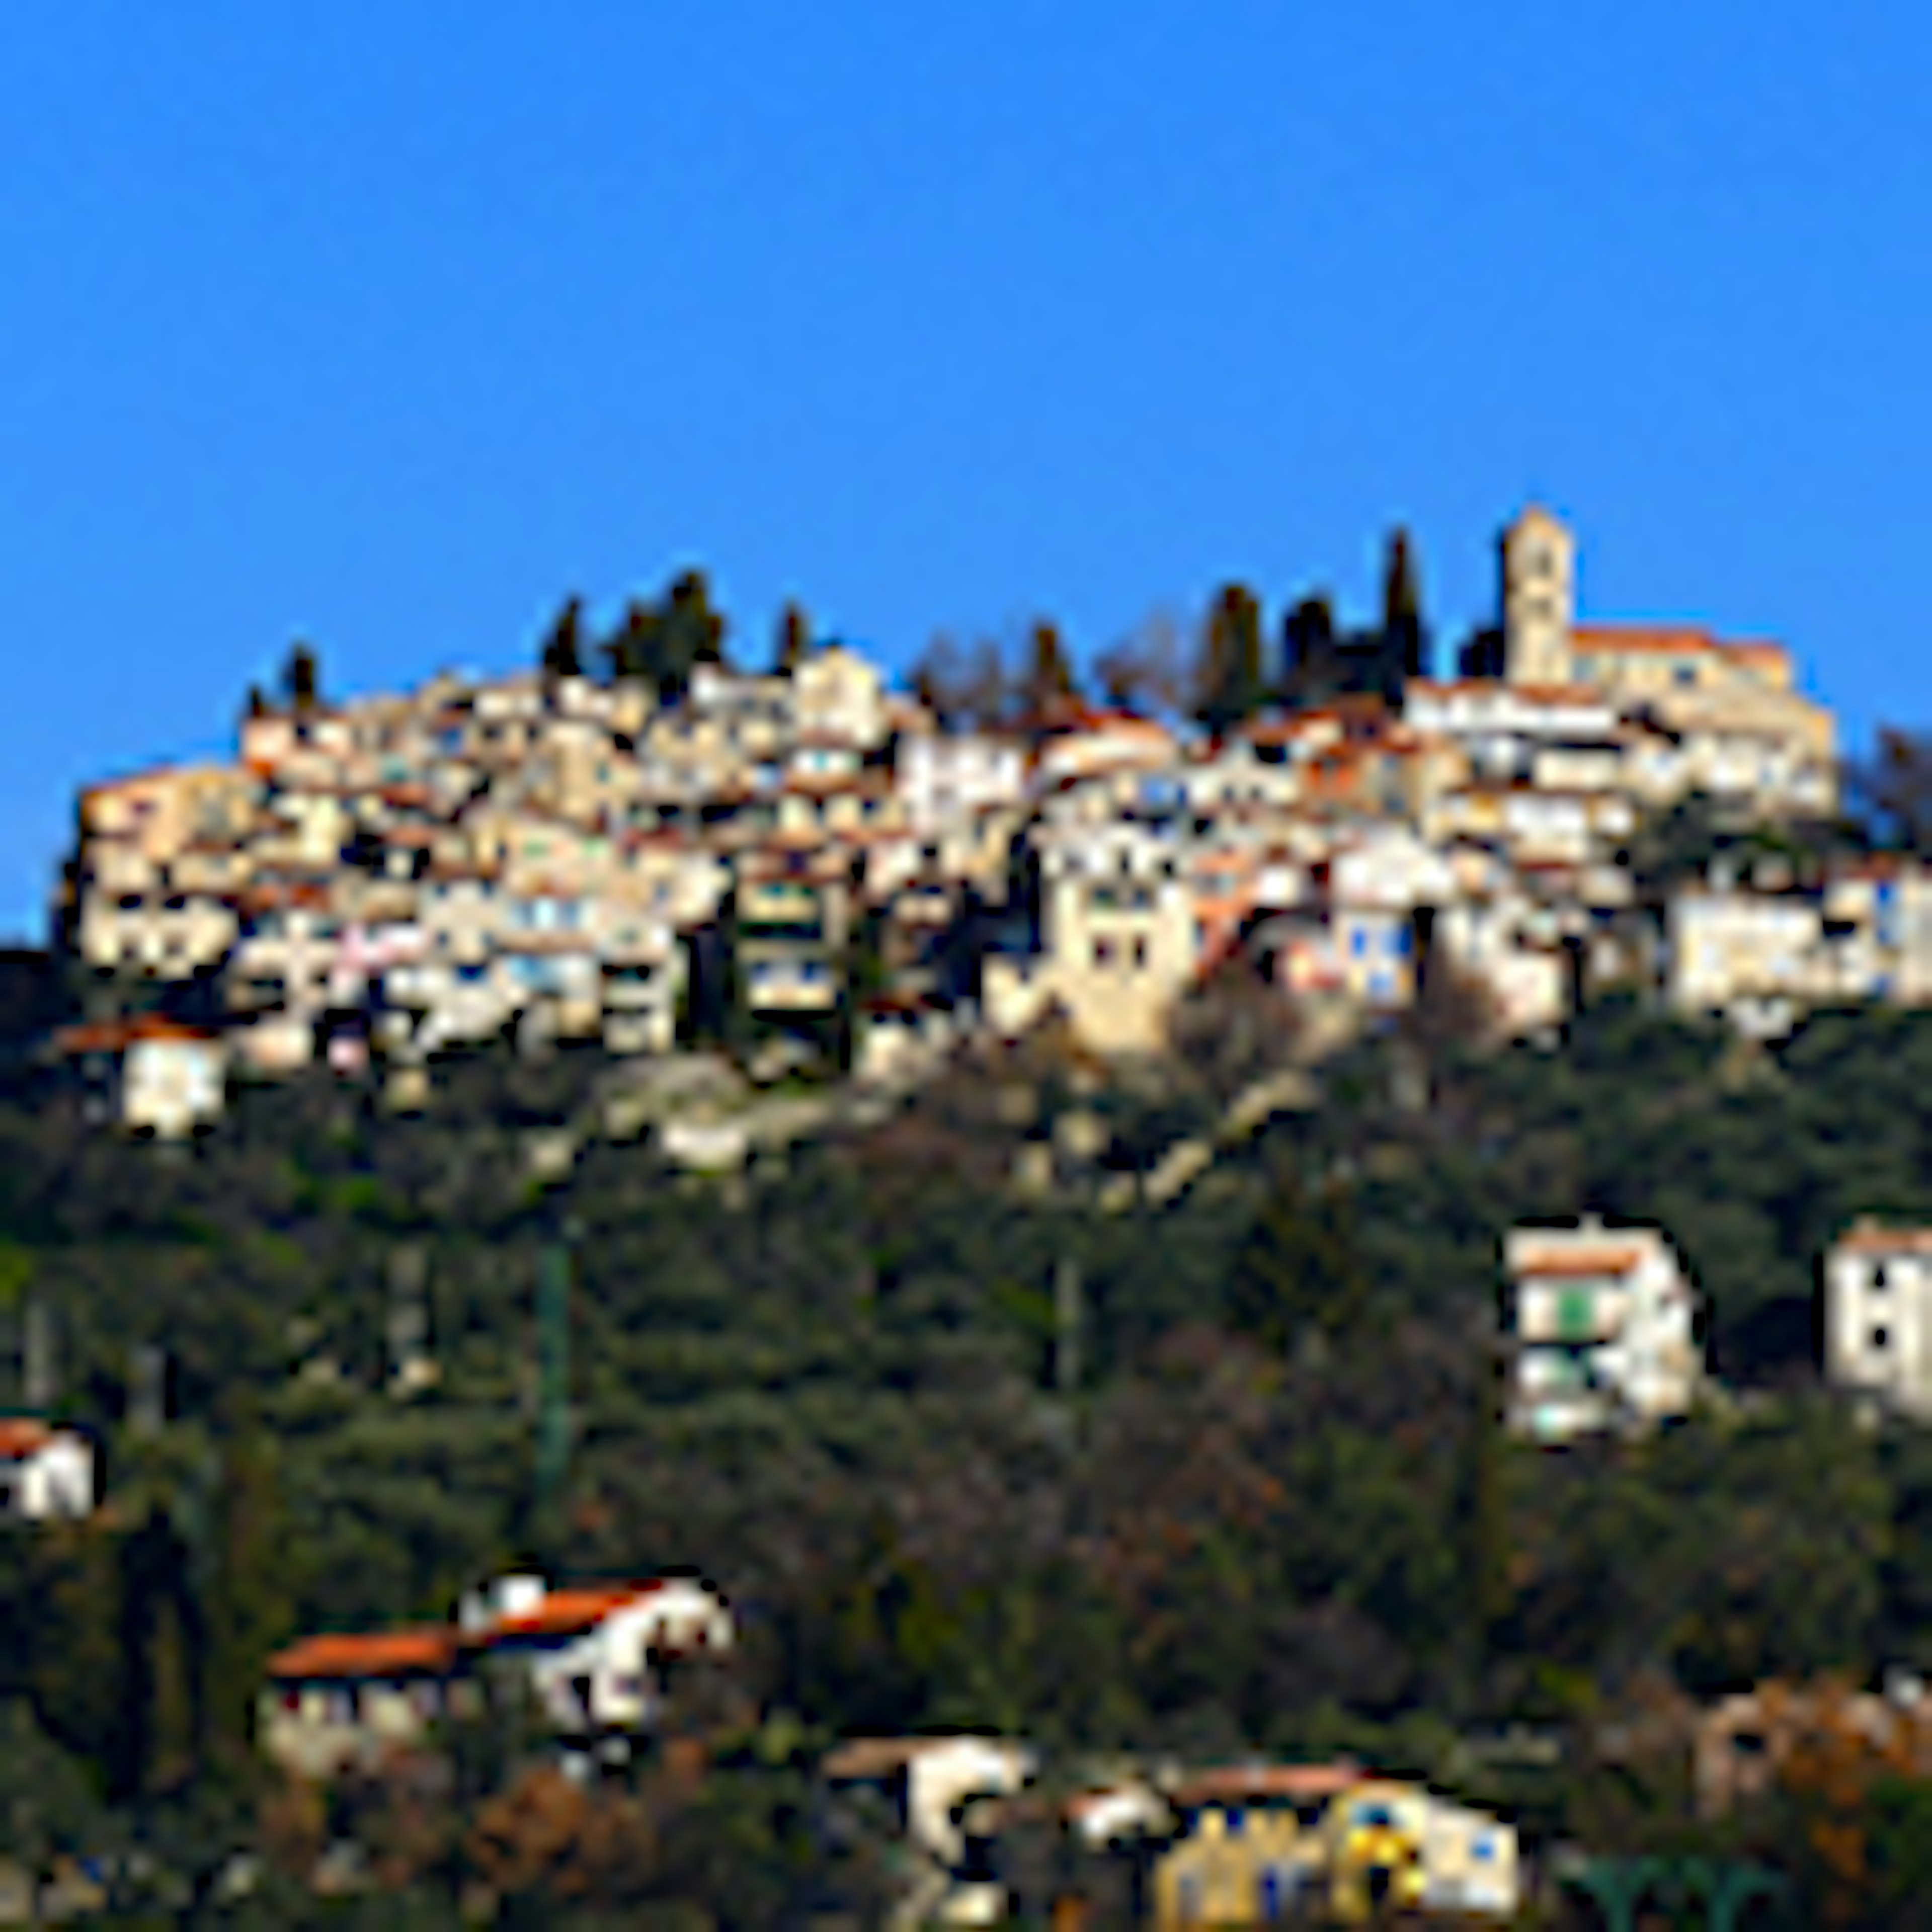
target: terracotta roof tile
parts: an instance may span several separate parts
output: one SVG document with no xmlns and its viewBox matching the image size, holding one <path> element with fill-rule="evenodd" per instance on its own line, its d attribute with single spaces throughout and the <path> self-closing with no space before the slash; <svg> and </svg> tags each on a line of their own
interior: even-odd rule
<svg viewBox="0 0 1932 1932">
<path fill-rule="evenodd" d="M 57 1432 L 44 1422 L 35 1418 L 0 1418 L 0 1461 L 21 1461 L 37 1454 L 55 1439 Z"/>
<path fill-rule="evenodd" d="M 300 1640 L 270 1659 L 267 1676 L 281 1682 L 383 1680 L 405 1676 L 446 1674 L 454 1664 L 458 1634 L 446 1627 L 435 1626 L 362 1634 L 320 1635 Z"/>
<path fill-rule="evenodd" d="M 1533 1250 L 1519 1257 L 1514 1266 L 1514 1273 L 1521 1279 L 1566 1279 L 1625 1274 L 1642 1263 L 1643 1250 L 1637 1246 L 1605 1246 L 1586 1248 L 1576 1247 Z"/>
</svg>

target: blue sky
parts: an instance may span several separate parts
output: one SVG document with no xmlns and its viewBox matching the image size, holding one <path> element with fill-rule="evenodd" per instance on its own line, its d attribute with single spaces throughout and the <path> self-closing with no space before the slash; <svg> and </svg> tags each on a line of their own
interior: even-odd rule
<svg viewBox="0 0 1932 1932">
<path fill-rule="evenodd" d="M 1785 639 L 1852 727 L 1932 719 L 1932 658 L 1922 645 L 1932 308 L 1932 8 L 1657 0 L 1528 7 L 1496 0 L 878 4 L 98 4 L 0 10 L 0 694 L 10 730 L 0 771 L 0 928 L 34 931 L 77 783 L 110 772 L 224 748 L 243 689 L 308 634 L 335 688 L 404 684 L 442 664 L 520 662 L 568 590 L 602 613 L 692 562 L 711 570 L 746 649 L 761 656 L 783 597 L 902 664 L 938 628 L 969 637 L 1051 613 L 1085 652 L 1160 607 L 1190 613 L 1229 575 L 1252 581 L 1274 610 L 1316 586 L 1366 609 L 1388 526 L 1412 526 L 1438 630 L 1454 634 L 1489 610 L 1495 530 L 1532 496 L 1579 522 L 1586 608 L 1598 615 L 1684 616 Z"/>
</svg>

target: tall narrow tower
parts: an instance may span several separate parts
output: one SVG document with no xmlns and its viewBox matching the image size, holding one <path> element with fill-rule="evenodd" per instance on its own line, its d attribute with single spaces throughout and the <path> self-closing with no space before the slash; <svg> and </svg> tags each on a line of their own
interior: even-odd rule
<svg viewBox="0 0 1932 1932">
<path fill-rule="evenodd" d="M 1546 509 L 1532 506 L 1516 518 L 1502 537 L 1502 613 L 1504 636 L 1504 676 L 1514 684 L 1554 685 L 1570 682 L 1571 628 L 1574 615 L 1575 541 L 1567 526 Z"/>
</svg>

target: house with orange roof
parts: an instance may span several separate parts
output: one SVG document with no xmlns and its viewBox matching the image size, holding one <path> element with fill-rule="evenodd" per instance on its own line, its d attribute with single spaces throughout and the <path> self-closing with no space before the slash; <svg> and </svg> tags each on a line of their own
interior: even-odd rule
<svg viewBox="0 0 1932 1932">
<path fill-rule="evenodd" d="M 1724 639 L 1700 623 L 1578 622 L 1576 611 L 1574 536 L 1558 517 L 1540 506 L 1523 512 L 1502 538 L 1502 673 L 1511 685 L 1581 686 L 1600 692 L 1626 713 L 1649 712 L 1676 733 L 1750 734 L 1780 748 L 1779 770 L 1756 802 L 1766 812 L 1829 808 L 1835 796 L 1836 722 L 1829 710 L 1797 691 L 1790 653 L 1783 645 L 1761 640 Z"/>
<path fill-rule="evenodd" d="M 84 1518 L 93 1514 L 97 1497 L 95 1460 L 92 1443 L 78 1431 L 50 1424 L 37 1417 L 0 1417 L 0 1520 L 32 1523 Z"/>
<path fill-rule="evenodd" d="M 309 1781 L 325 1782 L 352 1771 L 374 1770 L 388 1758 L 424 1748 L 439 1721 L 482 1709 L 481 1691 L 461 1674 L 459 1632 L 448 1626 L 432 1626 L 370 1633 L 311 1636 L 288 1646 L 270 1659 L 257 1708 L 256 1738 L 263 1754 L 283 1770 Z"/>
<path fill-rule="evenodd" d="M 1081 707 L 1053 725 L 1046 735 L 1036 755 L 1033 780 L 1036 790 L 1046 791 L 1065 779 L 1094 777 L 1103 772 L 1172 766 L 1178 760 L 1180 746 L 1172 732 L 1155 720 L 1124 710 Z"/>
<path fill-rule="evenodd" d="M 460 1648 L 470 1658 L 484 1654 L 523 1664 L 539 1706 L 556 1738 L 573 1748 L 594 1750 L 608 1761 L 620 1742 L 649 1728 L 661 1708 L 664 1672 L 675 1660 L 728 1657 L 736 1639 L 733 1618 L 722 1596 L 695 1577 L 675 1576 L 585 1587 L 550 1588 L 538 1577 L 512 1577 L 466 1600 L 459 1610 Z"/>
<path fill-rule="evenodd" d="M 212 1126 L 225 1110 L 228 1052 L 220 1034 L 155 1015 L 137 1016 L 67 1028 L 54 1036 L 55 1052 L 78 1072 L 100 1115 L 140 1136 L 178 1139 Z"/>
<path fill-rule="evenodd" d="M 480 1664 L 492 1658 L 528 1683 L 537 1708 L 567 1760 L 614 1762 L 658 1720 L 667 1670 L 675 1661 L 728 1656 L 735 1639 L 733 1619 L 722 1598 L 697 1579 L 675 1576 L 624 1583 L 553 1589 L 538 1576 L 508 1576 L 465 1598 L 451 1624 L 304 1637 L 269 1659 L 258 1707 L 257 1735 L 266 1756 L 298 1777 L 321 1782 L 429 1745 L 442 1720 L 480 1713 L 485 1701 Z"/>
<path fill-rule="evenodd" d="M 1502 1259 L 1505 1283 L 1504 1329 L 1510 1359 L 1506 1419 L 1511 1429 L 1540 1444 L 1558 1445 L 1604 1433 L 1640 1432 L 1689 1413 L 1703 1378 L 1696 1293 L 1678 1256 L 1661 1230 L 1648 1226 L 1610 1227 L 1592 1215 L 1563 1226 L 1517 1226 L 1504 1238 Z"/>
</svg>

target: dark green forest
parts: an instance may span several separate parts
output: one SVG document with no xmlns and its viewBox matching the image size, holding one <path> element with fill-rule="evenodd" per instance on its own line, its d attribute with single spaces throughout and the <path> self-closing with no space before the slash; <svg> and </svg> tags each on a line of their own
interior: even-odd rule
<svg viewBox="0 0 1932 1932">
<path fill-rule="evenodd" d="M 1560 1046 L 1478 1053 L 1418 1019 L 1324 1066 L 1318 1105 L 1276 1118 L 1166 1208 L 1101 1211 L 1099 1184 L 1209 1119 L 1214 1095 L 1187 1078 L 1102 1088 L 1048 1053 L 962 1063 L 880 1129 L 822 1142 L 737 1182 L 674 1176 L 644 1146 L 590 1140 L 567 1180 L 531 1180 L 531 1138 L 587 1114 L 601 1063 L 483 1054 L 442 1068 L 426 1115 L 401 1119 L 327 1076 L 247 1093 L 220 1131 L 190 1148 L 129 1144 L 86 1124 L 74 1096 L 20 1079 L 0 1108 L 0 1290 L 16 1342 L 34 1304 L 52 1312 L 59 1412 L 102 1443 L 112 1508 L 104 1523 L 0 1544 L 0 1688 L 52 1754 L 111 1802 L 158 1801 L 242 1767 L 262 1658 L 293 1633 L 446 1617 L 458 1592 L 513 1564 L 568 1578 L 695 1568 L 727 1592 L 743 1625 L 746 1704 L 799 1739 L 940 1724 L 1004 1728 L 1066 1749 L 1356 1750 L 1438 1774 L 1463 1737 L 1508 1724 L 1587 1725 L 1661 1683 L 1700 1696 L 1772 1673 L 1932 1664 L 1932 1441 L 1859 1426 L 1818 1383 L 1814 1328 L 1816 1256 L 1856 1213 L 1932 1216 L 1932 1016 L 1824 1015 L 1774 1050 L 1612 1004 L 1586 1012 Z M 1720 1400 L 1657 1439 L 1550 1454 L 1505 1441 L 1495 1420 L 1498 1239 L 1514 1221 L 1587 1210 L 1663 1225 L 1703 1291 Z M 568 1462 L 544 1478 L 536 1288 L 546 1246 L 570 1250 Z M 1034 1201 L 1008 1184 L 1021 1146 L 1076 1108 L 1102 1123 L 1102 1149 Z M 1642 1834 L 1642 1814 L 1572 1785 L 1502 1794 L 1548 1828 Z M 392 1385 L 392 1312 L 399 1272 L 422 1282 L 436 1380 L 409 1393 Z"/>
</svg>

